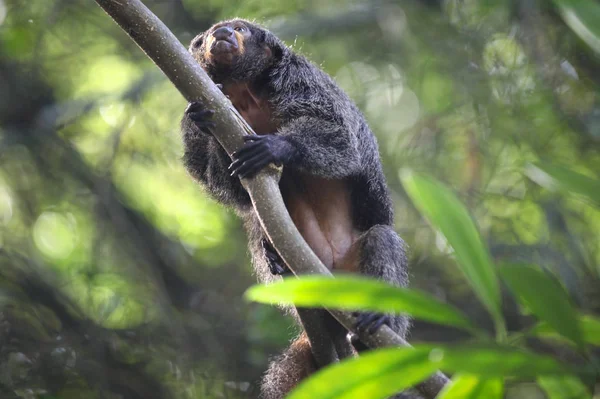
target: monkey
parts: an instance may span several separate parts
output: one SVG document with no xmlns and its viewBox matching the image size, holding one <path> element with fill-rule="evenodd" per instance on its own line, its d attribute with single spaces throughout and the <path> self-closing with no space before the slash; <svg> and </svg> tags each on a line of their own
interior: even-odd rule
<svg viewBox="0 0 600 399">
<path fill-rule="evenodd" d="M 404 243 L 393 228 L 393 206 L 381 164 L 377 142 L 364 117 L 357 107 L 332 78 L 302 55 L 296 53 L 266 28 L 242 19 L 233 19 L 219 22 L 192 40 L 189 49 L 194 58 L 226 95 L 255 133 L 244 137 L 244 144 L 230 157 L 210 132 L 216 126 L 212 119 L 213 111 L 199 101 L 190 102 L 185 110 L 181 125 L 184 150 L 183 161 L 188 172 L 217 201 L 234 209 L 242 219 L 247 232 L 252 263 L 260 281 L 267 283 L 281 279 L 289 270 L 264 233 L 252 208 L 250 199 L 239 178 L 250 179 L 270 164 L 283 167 L 279 185 L 286 207 L 294 223 L 308 244 L 325 266 L 333 272 L 361 273 L 401 287 L 408 285 L 407 262 Z M 271 362 L 262 382 L 261 394 L 264 399 L 279 399 L 286 395 L 298 382 L 317 369 L 306 334 L 301 334 L 284 353 Z M 409 322 L 407 317 L 365 312 L 358 314 L 357 328 L 374 334 L 384 323 L 401 336 L 406 337 Z M 336 337 L 346 330 L 331 318 L 327 323 Z M 354 348 L 365 347 L 355 341 Z"/>
</svg>

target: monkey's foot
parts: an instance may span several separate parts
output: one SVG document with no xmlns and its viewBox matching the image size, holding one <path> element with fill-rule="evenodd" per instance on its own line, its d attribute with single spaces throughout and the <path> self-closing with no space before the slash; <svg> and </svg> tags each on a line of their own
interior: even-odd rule
<svg viewBox="0 0 600 399">
<path fill-rule="evenodd" d="M 209 133 L 209 128 L 214 128 L 216 125 L 211 119 L 214 114 L 213 110 L 205 108 L 203 104 L 199 102 L 194 101 L 189 103 L 185 110 L 185 112 L 200 130 Z"/>
<path fill-rule="evenodd" d="M 269 241 L 265 239 L 262 243 L 264 254 L 267 259 L 270 271 L 274 275 L 282 275 L 290 271 L 274 248 Z"/>
<path fill-rule="evenodd" d="M 391 326 L 391 320 L 390 316 L 381 313 L 367 312 L 357 312 L 353 313 L 357 318 L 355 326 L 356 330 L 366 331 L 370 334 L 374 334 L 382 325 L 386 325 Z"/>
<path fill-rule="evenodd" d="M 248 135 L 243 137 L 245 144 L 237 151 L 232 154 L 233 161 L 229 168 L 231 172 L 231 176 L 239 176 L 243 178 L 252 177 L 269 164 L 273 163 L 278 166 L 288 163 L 295 153 L 294 146 L 284 137 L 270 134 L 268 135 Z"/>
</svg>

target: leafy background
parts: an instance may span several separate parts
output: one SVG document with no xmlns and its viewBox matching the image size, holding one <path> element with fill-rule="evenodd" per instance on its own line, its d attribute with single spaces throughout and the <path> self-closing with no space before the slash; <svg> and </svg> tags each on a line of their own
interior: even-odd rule
<svg viewBox="0 0 600 399">
<path fill-rule="evenodd" d="M 234 215 L 205 196 L 182 169 L 178 123 L 186 102 L 130 39 L 90 0 L 0 0 L 0 398 L 147 398 L 252 397 L 269 356 L 280 352 L 297 330 L 272 307 L 244 302 L 242 293 L 254 282 L 239 221 Z M 600 184 L 600 10 L 596 1 L 477 0 L 329 1 L 146 0 L 146 4 L 186 43 L 217 20 L 238 16 L 263 22 L 293 47 L 326 69 L 359 105 L 376 133 L 396 208 L 396 229 L 410 247 L 412 286 L 460 309 L 476 326 L 492 332 L 499 316 L 489 316 L 490 302 L 480 301 L 461 271 L 464 263 L 444 227 L 411 200 L 406 171 L 435 177 L 467 207 L 494 263 L 537 264 L 559 280 L 579 312 L 596 315 L 600 309 Z M 501 318 L 510 333 L 532 326 L 532 303 L 526 311 L 503 284 Z M 415 320 L 410 342 L 457 342 L 469 337 L 464 331 Z M 508 397 L 544 398 L 537 385 L 526 382 L 509 386 Z M 564 348 L 537 341 L 535 349 L 564 359 Z M 498 380 L 476 381 L 469 373 L 458 376 L 465 383 L 495 389 Z M 506 282 L 513 291 L 524 271 L 514 268 Z M 551 296 L 540 295 L 541 308 L 556 309 Z M 432 198 L 447 198 L 435 185 Z M 558 383 L 551 380 L 538 381 L 543 387 Z"/>
</svg>

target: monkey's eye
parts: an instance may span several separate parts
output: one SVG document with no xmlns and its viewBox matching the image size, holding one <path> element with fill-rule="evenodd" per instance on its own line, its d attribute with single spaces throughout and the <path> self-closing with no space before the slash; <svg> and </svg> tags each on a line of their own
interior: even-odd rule
<svg viewBox="0 0 600 399">
<path fill-rule="evenodd" d="M 241 26 L 237 26 L 233 29 L 236 31 L 240 32 L 244 32 L 246 29 L 245 27 Z"/>
<path fill-rule="evenodd" d="M 192 47 L 196 49 L 200 47 L 202 44 L 203 40 L 201 39 L 200 39 L 193 42 Z"/>
</svg>

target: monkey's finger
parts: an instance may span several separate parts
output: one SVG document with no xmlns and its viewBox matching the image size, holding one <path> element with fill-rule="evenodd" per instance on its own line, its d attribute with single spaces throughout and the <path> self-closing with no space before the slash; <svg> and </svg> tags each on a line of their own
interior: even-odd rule
<svg viewBox="0 0 600 399">
<path fill-rule="evenodd" d="M 202 132 L 212 134 L 211 130 L 215 128 L 216 126 L 216 124 L 212 122 L 195 122 L 196 125 Z"/>
<path fill-rule="evenodd" d="M 239 172 L 238 172 L 240 177 L 245 178 L 249 178 L 253 177 L 271 162 L 267 160 L 261 160 L 256 163 L 251 165 L 243 170 Z"/>
<path fill-rule="evenodd" d="M 261 243 L 262 247 L 266 250 L 273 252 L 274 252 L 274 249 L 272 245 L 267 239 L 263 239 Z"/>
<path fill-rule="evenodd" d="M 187 106 L 184 112 L 186 113 L 197 112 L 201 112 L 205 111 L 211 115 L 214 114 L 214 111 L 206 108 L 201 102 L 195 101 L 191 101 Z"/>
<path fill-rule="evenodd" d="M 232 156 L 234 159 L 238 159 L 254 155 L 254 153 L 259 151 L 261 152 L 265 149 L 263 143 L 259 142 L 247 142 L 238 150 L 233 153 Z"/>
<path fill-rule="evenodd" d="M 268 259 L 273 260 L 277 260 L 279 259 L 279 255 L 275 252 L 271 250 L 264 248 L 265 255 Z"/>
<path fill-rule="evenodd" d="M 229 99 L 230 99 L 230 96 L 224 92 L 224 88 L 223 84 L 217 83 L 215 84 L 220 91 Z"/>
<path fill-rule="evenodd" d="M 244 171 L 240 171 L 239 174 L 242 178 L 250 178 L 257 174 L 258 172 L 268 165 L 272 161 L 268 158 L 263 158 L 248 168 L 247 169 L 246 167 Z"/>
<path fill-rule="evenodd" d="M 238 160 L 233 163 L 242 162 L 235 165 L 232 164 L 233 168 L 231 175 L 232 176 L 240 175 L 241 177 L 245 177 L 254 173 L 256 173 L 265 165 L 269 163 L 268 154 L 263 153 L 259 153 L 253 157 L 245 160 Z"/>
<path fill-rule="evenodd" d="M 272 261 L 276 261 L 277 262 L 282 261 L 281 257 L 277 254 L 273 252 L 267 252 L 266 255 L 267 258 Z"/>
<path fill-rule="evenodd" d="M 243 156 L 239 156 L 236 158 L 234 154 L 234 160 L 228 168 L 231 171 L 236 169 L 240 167 L 243 163 L 248 162 L 252 162 L 253 158 L 257 160 L 261 158 L 269 155 L 268 151 L 264 150 L 264 148 L 261 152 L 259 148 L 259 150 L 249 153 L 243 154 Z"/>
<path fill-rule="evenodd" d="M 380 316 L 371 326 L 368 330 L 369 334 L 374 334 L 381 326 L 385 324 L 389 326 L 390 326 L 391 322 L 389 316 L 383 315 L 378 315 Z"/>
<path fill-rule="evenodd" d="M 259 141 L 265 138 L 266 136 L 267 135 L 260 136 L 262 135 L 250 134 L 252 135 L 247 135 L 243 136 L 243 140 L 247 142 L 248 141 Z"/>
<path fill-rule="evenodd" d="M 189 102 L 184 112 L 187 114 L 188 113 L 196 111 L 202 108 L 202 107 L 201 103 L 194 101 L 190 102 Z"/>
<path fill-rule="evenodd" d="M 349 333 L 347 337 L 348 340 L 354 347 L 359 353 L 362 352 L 369 350 L 369 347 L 364 344 L 360 339 L 357 334 L 353 333 Z"/>
<path fill-rule="evenodd" d="M 198 113 L 192 113 L 188 114 L 192 120 L 197 126 L 201 126 L 214 127 L 216 126 L 216 123 L 206 118 L 202 115 L 198 115 Z"/>
<path fill-rule="evenodd" d="M 281 261 L 282 259 L 272 245 L 268 240 L 263 240 L 262 243 L 262 247 L 266 257 L 270 260 L 277 261 Z"/>
<path fill-rule="evenodd" d="M 191 112 L 187 114 L 194 122 L 200 122 L 208 120 L 210 120 L 215 112 L 207 110 L 203 110 L 205 111 Z"/>
<path fill-rule="evenodd" d="M 358 317 L 355 326 L 358 330 L 365 330 L 371 324 L 377 320 L 380 316 L 379 314 L 373 313 L 367 312 L 369 313 L 361 313 Z"/>
<path fill-rule="evenodd" d="M 280 275 L 284 274 L 287 270 L 287 268 L 276 262 L 272 262 L 271 265 L 270 270 L 272 274 L 276 275 Z"/>
</svg>

